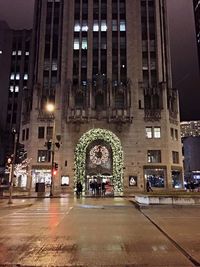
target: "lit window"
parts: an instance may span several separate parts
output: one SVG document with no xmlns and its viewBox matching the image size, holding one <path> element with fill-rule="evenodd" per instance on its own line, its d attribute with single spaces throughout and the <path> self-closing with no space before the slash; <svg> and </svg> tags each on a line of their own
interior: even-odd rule
<svg viewBox="0 0 200 267">
<path fill-rule="evenodd" d="M 79 21 L 75 21 L 74 31 L 77 32 L 79 32 L 81 28 L 80 25 Z"/>
<path fill-rule="evenodd" d="M 4 51 L 0 50 L 0 54 L 4 53 L 2 52 Z"/>
<path fill-rule="evenodd" d="M 61 186 L 68 186 L 69 184 L 69 177 L 67 176 L 62 176 L 61 179 Z"/>
<path fill-rule="evenodd" d="M 25 54 L 27 57 L 29 55 L 29 51 L 26 51 Z"/>
<path fill-rule="evenodd" d="M 15 74 L 13 73 L 11 73 L 10 80 L 14 80 L 15 78 Z"/>
<path fill-rule="evenodd" d="M 159 150 L 148 150 L 147 155 L 147 159 L 148 163 L 161 163 L 161 151 Z"/>
<path fill-rule="evenodd" d="M 22 55 L 22 51 L 20 50 L 18 50 L 17 55 Z"/>
<path fill-rule="evenodd" d="M 161 138 L 161 128 L 159 127 L 154 127 L 154 138 Z"/>
<path fill-rule="evenodd" d="M 13 92 L 14 90 L 14 86 L 10 86 L 9 88 L 10 92 Z"/>
<path fill-rule="evenodd" d="M 82 31 L 88 31 L 88 28 L 87 21 L 83 21 L 82 24 Z"/>
<path fill-rule="evenodd" d="M 16 55 L 16 51 L 12 51 L 12 55 Z"/>
<path fill-rule="evenodd" d="M 82 31 L 88 31 L 88 26 L 86 25 L 84 26 L 82 26 Z"/>
<path fill-rule="evenodd" d="M 15 86 L 15 92 L 19 92 L 19 86 Z"/>
<path fill-rule="evenodd" d="M 82 49 L 87 49 L 87 38 L 82 38 Z"/>
<path fill-rule="evenodd" d="M 104 19 L 101 23 L 101 31 L 107 31 L 107 25 L 105 20 Z"/>
<path fill-rule="evenodd" d="M 20 80 L 20 74 L 18 72 L 16 75 L 16 80 Z"/>
<path fill-rule="evenodd" d="M 120 31 L 126 31 L 126 25 L 124 20 L 121 20 L 120 23 Z"/>
<path fill-rule="evenodd" d="M 24 80 L 28 80 L 28 74 L 24 74 Z"/>
<path fill-rule="evenodd" d="M 80 46 L 79 48 L 79 40 L 80 39 L 76 38 L 74 40 L 74 50 L 79 50 Z"/>
<path fill-rule="evenodd" d="M 94 33 L 95 32 L 99 31 L 99 24 L 97 20 L 94 20 L 93 29 Z"/>
<path fill-rule="evenodd" d="M 50 162 L 50 158 L 49 153 L 47 150 L 38 150 L 38 154 L 37 161 L 40 162 Z"/>
<path fill-rule="evenodd" d="M 143 56 L 142 62 L 143 66 L 143 70 L 148 70 L 148 58 L 144 57 Z"/>
<path fill-rule="evenodd" d="M 153 136 L 152 131 L 152 127 L 146 127 L 146 137 L 148 138 L 152 138 Z"/>
<path fill-rule="evenodd" d="M 57 60 L 53 60 L 52 65 L 52 69 L 53 71 L 57 71 L 58 67 L 57 64 Z"/>
</svg>

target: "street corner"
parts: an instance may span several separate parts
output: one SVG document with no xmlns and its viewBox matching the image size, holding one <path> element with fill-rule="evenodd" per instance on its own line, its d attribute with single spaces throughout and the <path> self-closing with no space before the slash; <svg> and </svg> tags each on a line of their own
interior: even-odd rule
<svg viewBox="0 0 200 267">
<path fill-rule="evenodd" d="M 28 203 L 24 201 L 23 200 L 19 202 L 20 201 L 12 201 L 12 203 L 9 203 L 9 199 L 4 199 L 2 200 L 1 198 L 0 203 L 0 207 L 1 211 L 3 209 L 17 209 L 30 207 L 35 203 L 31 202 L 28 202 Z"/>
</svg>

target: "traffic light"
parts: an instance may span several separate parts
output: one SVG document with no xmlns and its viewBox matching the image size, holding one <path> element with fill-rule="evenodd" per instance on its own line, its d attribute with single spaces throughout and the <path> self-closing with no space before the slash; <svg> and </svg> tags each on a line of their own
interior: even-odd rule
<svg viewBox="0 0 200 267">
<path fill-rule="evenodd" d="M 58 163 L 55 162 L 54 165 L 54 169 L 57 170 L 58 170 Z"/>
<path fill-rule="evenodd" d="M 57 170 L 54 169 L 53 172 L 54 177 L 57 173 Z"/>
<path fill-rule="evenodd" d="M 56 163 L 54 162 L 53 175 L 55 176 L 57 174 L 58 168 L 58 163 Z"/>
<path fill-rule="evenodd" d="M 60 143 L 59 142 L 55 142 L 55 146 L 59 149 L 60 147 Z"/>
<path fill-rule="evenodd" d="M 26 157 L 27 152 L 26 152 L 24 148 L 24 144 L 18 143 L 17 142 L 16 151 L 16 163 L 21 163 Z"/>
</svg>

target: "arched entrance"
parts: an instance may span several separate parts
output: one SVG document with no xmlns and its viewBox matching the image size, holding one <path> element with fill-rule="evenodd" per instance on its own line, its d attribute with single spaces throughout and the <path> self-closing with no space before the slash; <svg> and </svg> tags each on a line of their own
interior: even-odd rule
<svg viewBox="0 0 200 267">
<path fill-rule="evenodd" d="M 92 129 L 87 132 L 80 138 L 78 143 L 75 149 L 75 185 L 79 181 L 83 184 L 84 190 L 86 184 L 87 176 L 93 172 L 93 175 L 108 175 L 112 176 L 112 180 L 113 188 L 114 192 L 123 192 L 123 153 L 121 143 L 119 139 L 115 134 L 108 130 L 104 129 L 96 128 L 98 129 Z"/>
</svg>

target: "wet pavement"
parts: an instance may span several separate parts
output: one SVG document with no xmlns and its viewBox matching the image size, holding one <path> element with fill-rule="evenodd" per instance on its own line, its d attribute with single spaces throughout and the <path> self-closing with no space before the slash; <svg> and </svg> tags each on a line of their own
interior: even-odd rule
<svg viewBox="0 0 200 267">
<path fill-rule="evenodd" d="M 72 198 L 64 198 L 50 199 L 50 198 L 26 200 L 25 204 L 33 204 L 30 206 L 23 206 L 12 209 L 8 208 L 0 209 L 0 266 L 82 266 L 86 267 L 105 266 L 115 267 L 148 266 L 166 266 L 170 267 L 193 266 L 200 266 L 200 232 L 198 232 L 199 226 L 200 212 L 199 207 L 186 207 L 182 208 L 178 207 L 158 207 L 139 211 L 128 199 L 118 198 L 107 198 L 101 199 L 89 198 L 77 199 Z M 4 205 L 0 200 L 0 208 Z"/>
</svg>

